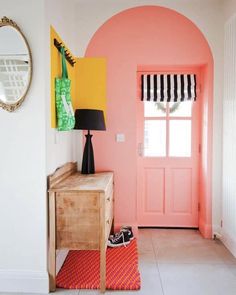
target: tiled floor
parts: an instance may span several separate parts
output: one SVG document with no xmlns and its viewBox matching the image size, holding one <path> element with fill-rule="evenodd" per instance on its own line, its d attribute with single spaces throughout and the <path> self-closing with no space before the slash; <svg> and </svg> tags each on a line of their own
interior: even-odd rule
<svg viewBox="0 0 236 295">
<path fill-rule="evenodd" d="M 236 260 L 223 245 L 219 241 L 207 240 L 203 239 L 197 230 L 149 229 L 141 229 L 139 232 L 138 242 L 139 252 L 139 268 L 141 273 L 142 287 L 140 291 L 132 291 L 128 292 L 122 291 L 107 291 L 106 295 L 118 294 L 125 295 L 135 294 L 142 295 L 142 294 L 163 295 L 236 295 Z M 100 291 L 72 290 L 67 290 L 59 289 L 54 295 L 97 295 Z"/>
</svg>

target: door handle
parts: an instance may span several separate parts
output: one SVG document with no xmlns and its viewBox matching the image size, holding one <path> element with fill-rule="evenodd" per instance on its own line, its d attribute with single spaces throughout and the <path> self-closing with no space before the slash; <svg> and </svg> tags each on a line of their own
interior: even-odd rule
<svg viewBox="0 0 236 295">
<path fill-rule="evenodd" d="M 138 143 L 138 155 L 141 157 L 143 157 L 143 143 Z"/>
</svg>

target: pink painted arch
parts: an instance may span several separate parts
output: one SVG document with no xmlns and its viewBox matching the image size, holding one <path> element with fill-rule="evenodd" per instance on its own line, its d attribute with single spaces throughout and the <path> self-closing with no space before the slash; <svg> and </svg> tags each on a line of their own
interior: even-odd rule
<svg viewBox="0 0 236 295">
<path fill-rule="evenodd" d="M 187 18 L 173 10 L 157 6 L 142 6 L 126 10 L 113 16 L 100 27 L 89 42 L 86 52 L 86 57 L 107 57 L 107 131 L 94 136 L 94 147 L 97 170 L 113 170 L 115 174 L 115 224 L 130 224 L 134 226 L 137 224 L 136 192 L 137 172 L 136 102 L 137 96 L 137 83 L 136 78 L 137 70 L 140 66 L 164 69 L 172 69 L 188 67 L 197 68 L 201 73 L 201 117 L 199 121 L 201 125 L 201 139 L 202 147 L 199 195 L 200 209 L 199 227 L 204 237 L 211 237 L 212 220 L 211 203 L 212 129 L 213 73 L 213 57 L 207 41 L 195 24 Z M 116 133 L 125 133 L 125 142 L 121 143 L 115 141 Z"/>
</svg>

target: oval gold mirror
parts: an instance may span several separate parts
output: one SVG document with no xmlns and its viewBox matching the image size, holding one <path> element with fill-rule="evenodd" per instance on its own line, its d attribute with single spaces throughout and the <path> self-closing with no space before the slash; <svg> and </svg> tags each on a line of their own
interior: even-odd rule
<svg viewBox="0 0 236 295">
<path fill-rule="evenodd" d="M 14 111 L 21 105 L 24 100 L 29 88 L 31 82 L 32 72 L 32 61 L 30 49 L 27 41 L 25 37 L 16 23 L 6 17 L 3 17 L 0 22 L 0 107 L 10 112 Z"/>
</svg>

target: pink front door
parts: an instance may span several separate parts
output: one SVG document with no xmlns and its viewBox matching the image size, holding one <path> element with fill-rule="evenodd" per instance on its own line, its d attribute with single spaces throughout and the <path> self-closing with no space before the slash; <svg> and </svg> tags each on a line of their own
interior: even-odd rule
<svg viewBox="0 0 236 295">
<path fill-rule="evenodd" d="M 138 226 L 155 226 L 178 227 L 198 227 L 198 168 L 200 147 L 199 140 L 199 128 L 198 124 L 199 106 L 199 98 L 196 102 L 166 103 L 144 102 L 137 100 L 138 116 L 138 156 L 137 160 L 138 166 L 137 193 L 137 212 Z"/>
</svg>

